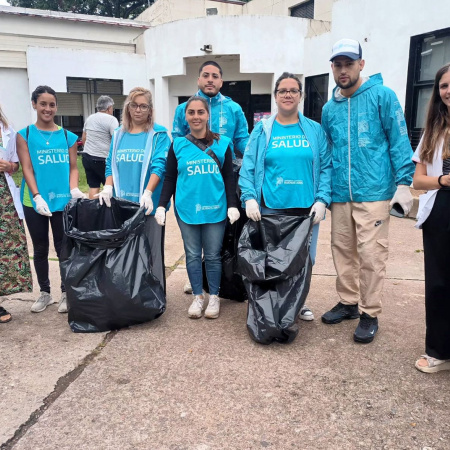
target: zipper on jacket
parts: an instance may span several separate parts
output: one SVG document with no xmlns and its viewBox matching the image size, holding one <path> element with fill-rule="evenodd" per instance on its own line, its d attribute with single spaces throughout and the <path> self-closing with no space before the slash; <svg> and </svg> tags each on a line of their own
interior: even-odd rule
<svg viewBox="0 0 450 450">
<path fill-rule="evenodd" d="M 350 114 L 350 98 L 348 98 L 348 165 L 349 173 L 348 177 L 349 187 L 350 200 L 353 201 L 352 195 L 351 182 L 351 136 L 350 119 L 351 115 Z"/>
</svg>

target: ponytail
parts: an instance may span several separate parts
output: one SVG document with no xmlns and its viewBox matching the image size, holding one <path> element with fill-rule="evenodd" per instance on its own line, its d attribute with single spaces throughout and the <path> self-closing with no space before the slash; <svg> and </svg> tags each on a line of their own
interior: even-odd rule
<svg viewBox="0 0 450 450">
<path fill-rule="evenodd" d="M 207 129 L 205 137 L 208 146 L 211 146 L 214 142 L 214 140 L 219 141 L 220 137 L 220 134 L 216 133 L 214 133 L 210 130 L 209 125 L 207 125 Z"/>
</svg>

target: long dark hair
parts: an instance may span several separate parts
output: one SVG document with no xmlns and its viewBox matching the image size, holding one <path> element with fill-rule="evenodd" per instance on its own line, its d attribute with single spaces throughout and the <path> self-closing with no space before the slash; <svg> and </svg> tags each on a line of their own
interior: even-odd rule
<svg viewBox="0 0 450 450">
<path fill-rule="evenodd" d="M 207 140 L 207 144 L 208 146 L 213 144 L 214 140 L 218 141 L 220 138 L 220 134 L 216 133 L 215 133 L 210 130 L 209 124 L 207 121 L 206 126 L 206 132 L 205 139 Z M 210 115 L 208 102 L 203 97 L 194 95 L 194 96 L 190 97 L 188 101 L 186 102 L 185 113 L 186 113 L 189 106 L 193 101 L 198 101 L 202 102 L 204 106 L 206 111 L 208 111 L 208 115 Z"/>
<path fill-rule="evenodd" d="M 39 85 L 33 92 L 31 97 L 31 101 L 36 104 L 40 95 L 44 93 L 52 94 L 55 98 L 55 102 L 57 105 L 57 96 L 55 91 L 50 87 L 46 85 Z"/>
<path fill-rule="evenodd" d="M 431 97 L 429 103 L 421 150 L 420 159 L 425 162 L 432 163 L 436 149 L 441 139 L 443 139 L 443 159 L 450 158 L 450 119 L 447 106 L 444 104 L 440 96 L 439 84 L 441 79 L 444 74 L 450 71 L 450 63 L 448 63 L 438 70 L 436 74 Z"/>
</svg>

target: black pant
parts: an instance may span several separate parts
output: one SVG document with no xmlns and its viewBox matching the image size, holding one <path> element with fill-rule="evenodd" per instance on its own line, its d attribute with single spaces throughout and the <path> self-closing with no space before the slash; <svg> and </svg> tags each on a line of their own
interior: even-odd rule
<svg viewBox="0 0 450 450">
<path fill-rule="evenodd" d="M 34 265 L 37 276 L 39 286 L 41 291 L 50 293 L 49 266 L 48 258 L 49 252 L 49 223 L 51 224 L 54 246 L 59 259 L 64 234 L 63 227 L 63 213 L 60 211 L 52 213 L 52 218 L 39 214 L 31 207 L 24 206 L 24 214 L 28 229 L 32 240 L 34 251 Z M 65 288 L 63 282 L 61 282 L 61 291 L 65 293 Z"/>
<path fill-rule="evenodd" d="M 422 226 L 423 234 L 425 269 L 425 298 L 426 320 L 426 352 L 429 356 L 439 359 L 450 359 L 450 278 L 449 274 L 450 260 L 450 190 L 440 190 L 437 194 L 433 208 L 430 215 Z"/>
</svg>

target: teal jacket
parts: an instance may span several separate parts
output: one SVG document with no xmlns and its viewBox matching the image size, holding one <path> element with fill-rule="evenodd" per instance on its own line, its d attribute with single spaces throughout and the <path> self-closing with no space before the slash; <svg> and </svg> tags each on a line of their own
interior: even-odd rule
<svg viewBox="0 0 450 450">
<path fill-rule="evenodd" d="M 276 117 L 276 113 L 267 119 L 263 119 L 257 123 L 250 136 L 248 144 L 245 151 L 239 179 L 239 186 L 241 190 L 241 200 L 244 208 L 247 200 L 254 199 L 261 205 L 261 195 L 264 178 L 264 170 L 266 150 L 270 142 L 273 124 Z M 313 155 L 313 169 L 314 191 L 315 202 L 319 201 L 328 206 L 331 200 L 331 154 L 325 134 L 318 123 L 305 117 L 299 111 L 299 124 L 310 145 Z"/>
<path fill-rule="evenodd" d="M 195 95 L 205 98 L 210 106 L 210 115 L 209 124 L 211 131 L 227 137 L 231 140 L 231 148 L 233 155 L 236 148 L 243 155 L 249 138 L 248 125 L 244 114 L 240 105 L 229 98 L 219 93 L 214 97 L 209 97 L 199 90 Z M 185 118 L 186 101 L 176 108 L 173 124 L 172 139 L 185 136 L 190 132 L 188 124 Z"/>
<path fill-rule="evenodd" d="M 381 74 L 376 74 L 367 79 L 350 98 L 341 97 L 339 87 L 334 89 L 332 99 L 327 102 L 322 111 L 322 126 L 332 146 L 332 202 L 359 202 L 388 200 L 392 198 L 398 184 L 411 185 L 414 166 L 412 159 L 412 150 L 408 137 L 406 124 L 401 106 L 394 92 L 383 85 Z"/>
</svg>

